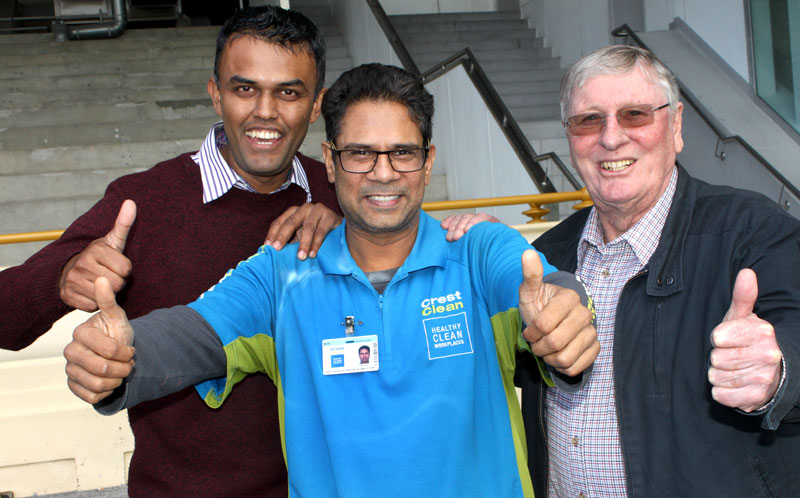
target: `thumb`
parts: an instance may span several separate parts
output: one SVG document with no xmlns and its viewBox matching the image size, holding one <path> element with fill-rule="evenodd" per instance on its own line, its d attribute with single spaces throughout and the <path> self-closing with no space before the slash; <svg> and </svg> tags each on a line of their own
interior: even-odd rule
<svg viewBox="0 0 800 498">
<path fill-rule="evenodd" d="M 104 325 L 104 329 L 107 335 L 127 345 L 126 330 L 123 329 L 127 324 L 127 319 L 125 311 L 117 304 L 113 290 L 110 283 L 106 277 L 100 276 L 94 281 L 95 299 L 98 306 Z"/>
<path fill-rule="evenodd" d="M 536 299 L 542 286 L 543 272 L 543 267 L 538 254 L 535 250 L 529 249 L 522 254 L 522 264 L 523 282 L 520 289 L 520 301 L 530 302 Z"/>
<path fill-rule="evenodd" d="M 130 229 L 135 220 L 137 210 L 134 201 L 127 199 L 122 204 L 119 212 L 112 229 L 105 237 L 106 243 L 110 246 L 121 252 L 124 250 Z"/>
<path fill-rule="evenodd" d="M 753 309 L 758 296 L 758 291 L 757 278 L 755 272 L 748 268 L 744 268 L 738 274 L 734 286 L 732 298 L 730 306 L 723 320 L 726 321 L 744 318 L 753 313 Z"/>
</svg>

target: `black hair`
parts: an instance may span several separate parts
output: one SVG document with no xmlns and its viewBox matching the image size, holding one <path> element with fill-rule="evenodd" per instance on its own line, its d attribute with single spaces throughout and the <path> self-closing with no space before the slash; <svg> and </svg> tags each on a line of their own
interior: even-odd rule
<svg viewBox="0 0 800 498">
<path fill-rule="evenodd" d="M 222 53 L 226 45 L 233 37 L 242 36 L 251 36 L 258 39 L 279 45 L 292 51 L 299 47 L 309 49 L 315 59 L 317 76 L 315 91 L 315 97 L 324 86 L 325 72 L 325 42 L 322 34 L 314 23 L 301 13 L 291 10 L 287 10 L 274 6 L 264 6 L 247 8 L 239 11 L 225 21 L 220 29 L 217 39 L 214 66 L 214 75 L 215 81 L 219 86 L 219 65 Z"/>
<path fill-rule="evenodd" d="M 366 349 L 368 353 L 369 351 L 370 353 L 370 347 L 367 345 L 363 345 L 358 349 L 359 355 L 362 349 Z"/>
<path fill-rule="evenodd" d="M 432 135 L 432 121 L 434 110 L 433 96 L 427 91 L 419 77 L 400 68 L 376 63 L 372 63 L 359 66 L 344 73 L 337 79 L 324 95 L 322 105 L 322 113 L 325 120 L 326 138 L 333 143 L 340 133 L 341 122 L 348 107 L 353 104 L 363 101 L 387 101 L 399 103 L 407 107 L 410 117 L 419 128 L 426 146 L 430 143 Z"/>
</svg>

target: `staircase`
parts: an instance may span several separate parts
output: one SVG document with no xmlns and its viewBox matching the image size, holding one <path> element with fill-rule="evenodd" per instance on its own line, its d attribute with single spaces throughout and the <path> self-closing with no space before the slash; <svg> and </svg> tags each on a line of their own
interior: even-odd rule
<svg viewBox="0 0 800 498">
<path fill-rule="evenodd" d="M 110 182 L 117 177 L 146 169 L 158 162 L 198 148 L 213 122 L 218 120 L 206 91 L 206 83 L 212 72 L 218 26 L 128 30 L 118 39 L 80 41 L 57 43 L 50 34 L 0 35 L 0 161 L 0 234 L 59 229 L 65 228 L 99 199 Z M 319 24 L 326 37 L 328 52 L 326 84 L 330 83 L 351 64 L 344 42 L 332 22 L 324 19 Z M 29 243 L 0 246 L 0 267 L 18 264 L 47 243 Z M 324 125 L 320 119 L 312 128 L 301 151 L 312 157 L 321 157 L 320 144 L 324 139 Z"/>
<path fill-rule="evenodd" d="M 550 49 L 544 47 L 543 42 L 517 11 L 472 13 L 404 15 L 390 16 L 390 20 L 420 70 L 424 72 L 443 60 L 466 47 L 470 48 L 537 154 L 554 151 L 566 165 L 570 164 L 566 139 L 560 120 L 558 97 L 560 80 L 565 71 L 560 66 L 559 58 L 552 56 Z M 559 191 L 573 189 L 567 182 L 560 182 L 560 172 L 552 162 L 546 161 L 542 165 Z"/>
</svg>

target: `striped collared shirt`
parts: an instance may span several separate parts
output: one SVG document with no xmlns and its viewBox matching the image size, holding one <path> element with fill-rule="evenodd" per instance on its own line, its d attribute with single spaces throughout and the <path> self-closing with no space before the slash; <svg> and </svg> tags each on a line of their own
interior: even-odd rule
<svg viewBox="0 0 800 498">
<path fill-rule="evenodd" d="M 252 192 L 257 191 L 239 175 L 227 164 L 220 151 L 220 147 L 227 145 L 227 141 L 222 122 L 218 122 L 211 129 L 198 152 L 191 157 L 200 168 L 203 188 L 203 204 L 209 203 L 225 194 L 233 187 Z M 282 191 L 294 183 L 303 188 L 307 195 L 307 203 L 312 201 L 308 180 L 299 158 L 295 154 L 293 158 L 291 171 L 286 182 L 272 193 Z"/>
<path fill-rule="evenodd" d="M 594 207 L 585 225 L 578 248 L 577 261 L 577 274 L 588 287 L 595 303 L 597 334 L 601 349 L 588 384 L 578 393 L 567 394 L 555 388 L 549 388 L 545 409 L 548 427 L 548 441 L 550 457 L 548 495 L 563 497 L 626 497 L 626 477 L 620 442 L 613 372 L 613 350 L 616 309 L 623 286 L 635 275 L 643 270 L 656 249 L 673 199 L 677 182 L 677 168 L 674 167 L 668 186 L 654 206 L 633 226 L 614 241 L 604 243 L 602 230 Z"/>
</svg>

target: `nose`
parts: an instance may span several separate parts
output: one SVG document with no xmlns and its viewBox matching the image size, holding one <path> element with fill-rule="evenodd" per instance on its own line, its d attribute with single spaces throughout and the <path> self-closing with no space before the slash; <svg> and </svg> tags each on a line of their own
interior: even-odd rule
<svg viewBox="0 0 800 498">
<path fill-rule="evenodd" d="M 371 180 L 381 183 L 388 183 L 395 180 L 400 174 L 393 169 L 389 161 L 388 154 L 378 154 L 377 162 L 372 170 L 368 174 Z"/>
<path fill-rule="evenodd" d="M 254 116 L 258 118 L 266 120 L 277 118 L 277 111 L 276 100 L 273 95 L 267 92 L 263 92 L 256 100 L 256 107 L 254 110 Z"/>
<path fill-rule="evenodd" d="M 603 127 L 600 133 L 599 142 L 605 148 L 609 150 L 614 150 L 628 142 L 629 139 L 623 127 L 619 123 L 616 115 L 610 115 L 605 118 Z"/>
</svg>

